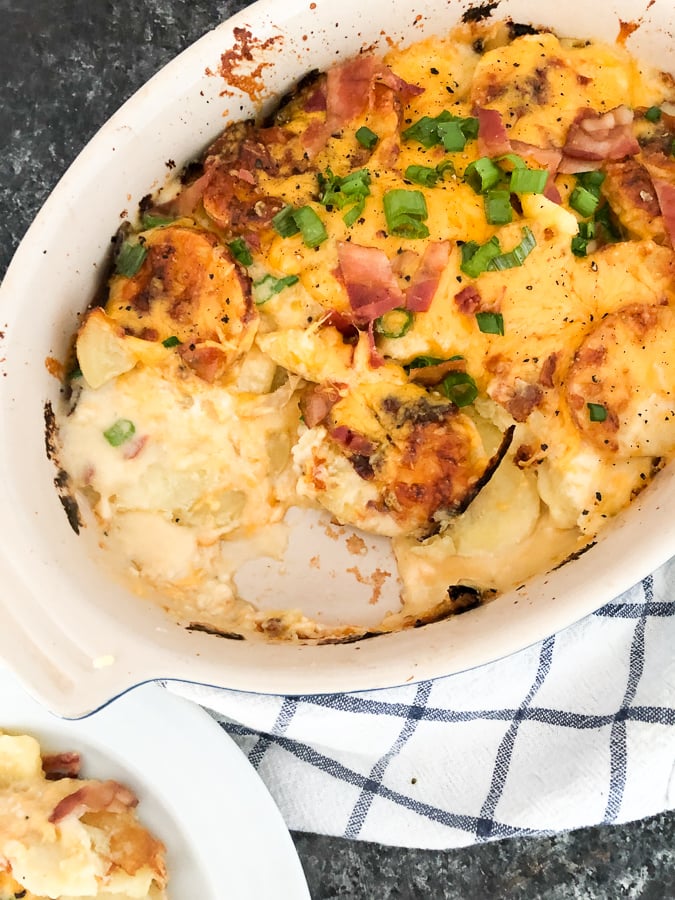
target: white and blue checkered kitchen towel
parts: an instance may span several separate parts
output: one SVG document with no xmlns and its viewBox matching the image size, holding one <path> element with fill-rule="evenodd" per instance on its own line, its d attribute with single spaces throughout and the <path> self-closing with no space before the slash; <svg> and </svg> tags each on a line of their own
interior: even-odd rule
<svg viewBox="0 0 675 900">
<path fill-rule="evenodd" d="M 290 829 L 420 848 L 450 848 L 511 836 L 542 835 L 592 824 L 629 821 L 675 807 L 675 559 L 621 597 L 575 625 L 516 655 L 462 674 L 393 689 L 339 695 L 291 697 L 254 695 L 176 684 L 169 687 L 209 708 L 246 754 L 273 795 Z"/>
</svg>

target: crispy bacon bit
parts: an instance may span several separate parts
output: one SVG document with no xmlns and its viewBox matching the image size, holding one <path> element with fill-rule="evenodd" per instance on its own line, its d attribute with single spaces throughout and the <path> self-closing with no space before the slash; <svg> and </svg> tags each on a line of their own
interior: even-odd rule
<svg viewBox="0 0 675 900">
<path fill-rule="evenodd" d="M 540 403 L 542 396 L 542 388 L 538 385 L 518 381 L 515 386 L 514 393 L 511 399 L 506 403 L 506 407 L 516 422 L 524 422 L 533 410 Z"/>
<path fill-rule="evenodd" d="M 539 377 L 539 383 L 544 387 L 551 388 L 555 385 L 553 379 L 558 359 L 558 353 L 554 352 L 547 357 L 542 365 Z"/>
<path fill-rule="evenodd" d="M 635 154 L 641 150 L 632 130 L 633 112 L 627 107 L 622 105 L 604 114 L 588 109 L 581 110 L 570 127 L 563 151 L 564 156 L 559 168 L 560 172 L 570 173 L 597 168 L 605 161 L 615 161 Z M 583 160 L 585 169 L 578 169 L 579 160 Z"/>
<path fill-rule="evenodd" d="M 138 800 L 132 791 L 115 781 L 109 781 L 87 783 L 77 790 L 63 798 L 56 806 L 49 817 L 48 821 L 53 824 L 57 824 L 67 817 L 72 816 L 79 818 L 87 812 L 104 812 L 121 813 L 138 805 Z"/>
<path fill-rule="evenodd" d="M 554 173 L 550 172 L 547 182 L 544 189 L 543 194 L 547 199 L 559 205 L 562 203 L 562 197 L 555 183 L 554 177 Z"/>
<path fill-rule="evenodd" d="M 502 382 L 494 386 L 489 392 L 492 398 L 506 408 L 516 422 L 524 422 L 540 402 L 543 396 L 542 387 L 538 384 L 533 384 L 517 378 L 513 385 Z"/>
<path fill-rule="evenodd" d="M 662 179 L 652 178 L 653 184 L 669 238 L 672 246 L 675 248 L 675 185 Z"/>
<path fill-rule="evenodd" d="M 521 469 L 526 468 L 534 456 L 534 449 L 529 445 L 525 444 L 521 444 L 514 453 L 514 462 L 517 467 Z"/>
<path fill-rule="evenodd" d="M 511 144 L 512 151 L 527 160 L 547 169 L 551 172 L 556 172 L 561 161 L 563 153 L 560 149 L 553 147 L 541 147 L 521 141 L 513 140 Z"/>
<path fill-rule="evenodd" d="M 326 110 L 326 95 L 325 84 L 322 82 L 308 95 L 303 106 L 304 111 L 309 112 L 320 112 Z"/>
<path fill-rule="evenodd" d="M 207 345 L 188 345 L 177 349 L 183 361 L 201 378 L 208 383 L 213 383 L 225 373 L 228 361 L 225 353 L 220 348 Z"/>
<path fill-rule="evenodd" d="M 146 445 L 149 439 L 149 435 L 143 435 L 136 437 L 131 441 L 125 444 L 123 452 L 123 457 L 126 459 L 134 459 L 139 455 Z"/>
<path fill-rule="evenodd" d="M 300 409 L 305 423 L 309 429 L 322 422 L 326 417 L 332 408 L 341 398 L 341 386 L 329 383 L 321 385 L 312 385 L 302 396 L 300 402 Z"/>
<path fill-rule="evenodd" d="M 482 308 L 482 298 L 480 293 L 474 285 L 468 285 L 454 295 L 454 300 L 461 312 L 467 315 L 473 315 Z"/>
<path fill-rule="evenodd" d="M 354 320 L 357 324 L 366 324 L 393 309 L 405 306 L 405 297 L 394 275 L 389 261 L 384 251 L 373 247 L 367 247 L 344 241 L 338 243 L 339 274 L 346 288 L 353 314 Z"/>
<path fill-rule="evenodd" d="M 176 197 L 165 205 L 163 209 L 177 216 L 188 216 L 192 214 L 200 202 L 211 178 L 211 172 L 206 172 L 188 186 L 182 188 Z"/>
<path fill-rule="evenodd" d="M 370 439 L 359 433 L 354 431 L 345 425 L 337 425 L 329 430 L 330 437 L 351 453 L 368 457 L 372 455 L 375 451 L 376 447 Z"/>
<path fill-rule="evenodd" d="M 79 753 L 75 752 L 64 752 L 56 754 L 42 755 L 42 769 L 45 775 L 48 780 L 56 780 L 67 777 L 72 778 L 77 778 L 80 772 L 81 760 Z"/>
<path fill-rule="evenodd" d="M 499 156 L 511 152 L 512 148 L 501 114 L 498 110 L 483 108 L 477 108 L 475 112 L 479 122 L 478 133 L 478 151 L 480 156 Z"/>
<path fill-rule="evenodd" d="M 359 330 L 353 321 L 351 317 L 335 310 L 331 310 L 322 319 L 322 324 L 333 327 L 341 334 L 345 343 L 356 343 L 359 339 Z"/>
<path fill-rule="evenodd" d="M 406 305 L 408 309 L 417 312 L 423 312 L 428 310 L 436 293 L 441 276 L 448 264 L 450 246 L 448 241 L 429 242 L 424 252 L 422 259 L 410 285 L 406 292 Z"/>
</svg>

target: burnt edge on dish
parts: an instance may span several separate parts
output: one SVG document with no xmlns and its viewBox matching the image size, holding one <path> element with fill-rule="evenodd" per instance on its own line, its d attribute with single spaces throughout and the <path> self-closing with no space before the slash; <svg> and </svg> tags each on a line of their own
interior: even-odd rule
<svg viewBox="0 0 675 900">
<path fill-rule="evenodd" d="M 573 552 L 555 566 L 549 571 L 557 571 L 569 563 L 578 559 L 597 544 L 597 540 L 593 540 L 583 547 Z"/>
<path fill-rule="evenodd" d="M 189 625 L 184 626 L 186 631 L 193 632 L 203 633 L 225 639 L 240 641 L 246 640 L 246 637 L 240 633 L 223 631 L 211 626 L 206 625 L 198 622 L 190 622 Z"/>
<path fill-rule="evenodd" d="M 69 476 L 65 470 L 60 466 L 58 458 L 58 430 L 54 411 L 50 401 L 46 401 L 44 407 L 45 437 L 45 443 L 47 458 L 56 466 L 57 474 L 53 480 L 59 500 L 65 512 L 70 526 L 78 536 L 83 523 L 80 513 L 79 507 L 70 490 Z"/>
</svg>

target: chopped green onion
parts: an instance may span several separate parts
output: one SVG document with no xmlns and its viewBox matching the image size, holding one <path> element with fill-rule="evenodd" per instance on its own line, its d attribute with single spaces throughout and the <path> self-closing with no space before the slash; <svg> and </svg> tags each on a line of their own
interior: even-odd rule
<svg viewBox="0 0 675 900">
<path fill-rule="evenodd" d="M 348 227 L 350 227 L 359 219 L 363 212 L 365 207 L 365 199 L 363 198 L 348 211 L 343 216 L 343 220 Z"/>
<path fill-rule="evenodd" d="M 511 204 L 511 196 L 509 190 L 490 190 L 484 196 L 485 213 L 488 223 L 493 224 L 506 224 L 512 221 L 513 215 L 513 210 Z"/>
<path fill-rule="evenodd" d="M 383 197 L 383 205 L 389 233 L 408 238 L 423 238 L 429 236 L 429 230 L 423 221 L 428 214 L 425 198 L 422 192 L 399 189 L 395 189 L 385 193 Z"/>
<path fill-rule="evenodd" d="M 405 140 L 415 140 L 423 146 L 428 149 L 442 143 L 447 150 L 455 149 L 462 150 L 468 140 L 476 139 L 478 132 L 478 119 L 474 117 L 460 117 L 452 115 L 449 111 L 444 110 L 436 117 L 425 116 L 403 131 L 402 136 Z"/>
<path fill-rule="evenodd" d="M 365 205 L 365 199 L 370 193 L 370 174 L 367 168 L 354 171 L 343 177 L 336 176 L 328 167 L 324 173 L 318 173 L 318 179 L 320 195 L 319 202 L 328 209 L 335 207 L 342 209 L 350 203 L 356 204 L 342 217 L 349 228 L 362 215 Z"/>
<path fill-rule="evenodd" d="M 536 240 L 530 228 L 526 226 L 521 229 L 522 235 L 522 240 L 514 249 L 505 253 L 497 255 L 491 258 L 488 265 L 488 270 L 493 271 L 502 270 L 521 266 L 526 258 L 536 246 Z"/>
<path fill-rule="evenodd" d="M 378 135 L 366 126 L 362 126 L 356 130 L 355 136 L 356 140 L 365 148 L 372 151 L 379 139 Z"/>
<path fill-rule="evenodd" d="M 147 250 L 143 244 L 139 242 L 125 241 L 121 247 L 116 260 L 115 269 L 116 274 L 122 275 L 128 277 L 133 277 L 140 269 L 144 261 L 147 254 Z"/>
<path fill-rule="evenodd" d="M 244 266 L 248 266 L 252 264 L 253 260 L 250 250 L 246 242 L 243 238 L 238 238 L 228 244 L 228 246 L 235 260 Z"/>
<path fill-rule="evenodd" d="M 304 206 L 297 209 L 291 206 L 286 206 L 272 218 L 272 225 L 279 235 L 285 238 L 301 233 L 304 242 L 307 247 L 314 248 L 327 239 L 327 232 L 317 213 L 309 206 Z"/>
<path fill-rule="evenodd" d="M 495 186 L 500 180 L 503 174 L 501 169 L 488 157 L 482 157 L 468 165 L 464 174 L 464 181 L 470 185 L 476 193 L 484 193 Z"/>
<path fill-rule="evenodd" d="M 487 270 L 491 260 L 502 253 L 498 238 L 495 235 L 486 243 L 481 246 L 476 241 L 470 241 L 462 245 L 461 250 L 462 261 L 460 267 L 464 273 L 474 278 Z"/>
<path fill-rule="evenodd" d="M 589 217 L 594 213 L 599 203 L 598 197 L 584 187 L 577 185 L 569 196 L 569 203 L 571 207 L 584 217 Z"/>
<path fill-rule="evenodd" d="M 280 278 L 268 274 L 258 281 L 253 283 L 253 294 L 254 300 L 257 305 L 261 305 L 267 302 L 273 296 L 279 293 L 285 288 L 299 282 L 299 276 L 295 275 L 290 275 Z"/>
<path fill-rule="evenodd" d="M 502 313 L 486 312 L 477 312 L 475 316 L 479 329 L 482 333 L 504 335 L 504 325 Z"/>
<path fill-rule="evenodd" d="M 437 132 L 444 149 L 448 152 L 458 152 L 464 149 L 467 142 L 467 138 L 463 130 L 460 122 L 456 121 L 451 121 L 437 124 Z"/>
<path fill-rule="evenodd" d="M 374 321 L 374 329 L 385 338 L 398 338 L 404 336 L 412 326 L 414 317 L 412 312 L 403 308 L 396 308 L 385 313 Z"/>
<path fill-rule="evenodd" d="M 73 367 L 68 373 L 67 378 L 68 381 L 72 381 L 82 377 L 83 375 L 80 365 L 76 363 Z"/>
<path fill-rule="evenodd" d="M 586 256 L 589 242 L 595 238 L 596 234 L 595 222 L 591 220 L 592 221 L 580 222 L 578 228 L 578 234 L 573 237 L 571 241 L 571 248 L 572 252 L 575 256 L 582 257 Z"/>
<path fill-rule="evenodd" d="M 299 233 L 300 229 L 295 219 L 293 206 L 287 205 L 278 212 L 272 219 L 272 226 L 282 238 L 287 238 Z"/>
<path fill-rule="evenodd" d="M 417 357 L 403 367 L 408 370 L 419 368 L 423 368 L 437 365 L 445 361 L 444 359 L 426 355 L 422 355 Z"/>
<path fill-rule="evenodd" d="M 514 193 L 522 193 L 541 194 L 544 190 L 549 176 L 548 170 L 523 168 L 515 168 L 510 177 L 510 190 Z"/>
<path fill-rule="evenodd" d="M 515 169 L 519 169 L 526 168 L 526 164 L 522 157 L 514 153 L 507 153 L 495 158 L 495 163 L 501 163 L 503 160 L 511 163 Z"/>
<path fill-rule="evenodd" d="M 132 437 L 136 430 L 133 422 L 127 419 L 120 419 L 102 433 L 109 444 L 114 447 L 117 447 L 129 440 Z"/>
<path fill-rule="evenodd" d="M 410 181 L 417 184 L 428 187 L 436 186 L 439 176 L 437 169 L 419 165 L 409 165 L 405 171 L 405 178 Z"/>
<path fill-rule="evenodd" d="M 600 189 L 606 177 L 606 173 L 600 170 L 592 170 L 587 172 L 579 173 L 576 177 L 578 184 L 585 188 L 596 197 L 600 197 Z"/>
<path fill-rule="evenodd" d="M 350 202 L 360 199 L 369 195 L 370 173 L 368 169 L 364 169 L 354 170 L 347 175 L 340 178 L 333 176 L 333 186 L 332 184 L 333 195 L 329 201 L 321 197 L 320 202 L 324 205 L 332 204 L 342 208 Z"/>
<path fill-rule="evenodd" d="M 478 389 L 474 380 L 468 373 L 462 372 L 449 372 L 440 383 L 440 387 L 443 392 L 457 407 L 463 407 L 471 404 L 476 398 L 478 394 Z"/>
<path fill-rule="evenodd" d="M 428 149 L 440 143 L 437 131 L 437 126 L 439 121 L 448 121 L 449 113 L 442 119 L 443 113 L 439 117 L 435 118 L 425 116 L 420 119 L 402 132 L 402 137 L 406 140 L 415 140 L 423 146 Z"/>
<path fill-rule="evenodd" d="M 181 342 L 177 336 L 174 335 L 169 337 L 162 341 L 163 346 L 166 348 L 171 348 L 179 345 Z"/>
<path fill-rule="evenodd" d="M 416 357 L 410 362 L 404 365 L 404 369 L 409 372 L 412 369 L 424 368 L 438 365 L 445 362 L 460 360 L 464 358 L 462 355 L 454 355 L 448 358 L 439 358 L 427 355 L 421 355 Z"/>
<path fill-rule="evenodd" d="M 445 180 L 446 174 L 453 176 L 455 175 L 455 167 L 453 161 L 450 159 L 446 159 L 439 163 L 436 167 L 436 171 L 440 179 Z"/>
<path fill-rule="evenodd" d="M 142 214 L 141 220 L 142 228 L 147 229 L 169 225 L 175 220 L 175 217 L 152 213 L 147 212 Z"/>
<path fill-rule="evenodd" d="M 605 406 L 601 404 L 588 402 L 587 406 L 589 414 L 589 418 L 591 422 L 604 422 L 607 417 L 607 410 Z"/>
<path fill-rule="evenodd" d="M 662 113 L 661 109 L 657 106 L 652 106 L 645 111 L 644 116 L 647 120 L 654 123 L 660 120 Z"/>
<path fill-rule="evenodd" d="M 328 236 L 324 224 L 311 206 L 304 206 L 294 211 L 293 217 L 302 235 L 305 246 L 312 248 L 319 246 Z"/>
</svg>

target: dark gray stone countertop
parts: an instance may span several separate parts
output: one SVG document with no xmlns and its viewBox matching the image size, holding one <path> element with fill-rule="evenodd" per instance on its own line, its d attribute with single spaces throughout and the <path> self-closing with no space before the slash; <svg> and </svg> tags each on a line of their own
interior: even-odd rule
<svg viewBox="0 0 675 900">
<path fill-rule="evenodd" d="M 4 272 L 21 237 L 52 188 L 86 142 L 127 97 L 174 55 L 246 3 L 241 0 L 147 0 L 138 4 L 107 0 L 0 0 L 0 67 L 2 91 L 0 110 L 0 276 Z M 307 834 L 293 834 L 314 899 L 347 898 L 370 900 L 421 898 L 457 900 L 557 898 L 641 898 L 659 900 L 675 897 L 675 815 L 664 814 L 646 821 L 620 826 L 591 828 L 550 838 L 510 840 L 446 852 L 396 848 Z"/>
</svg>

